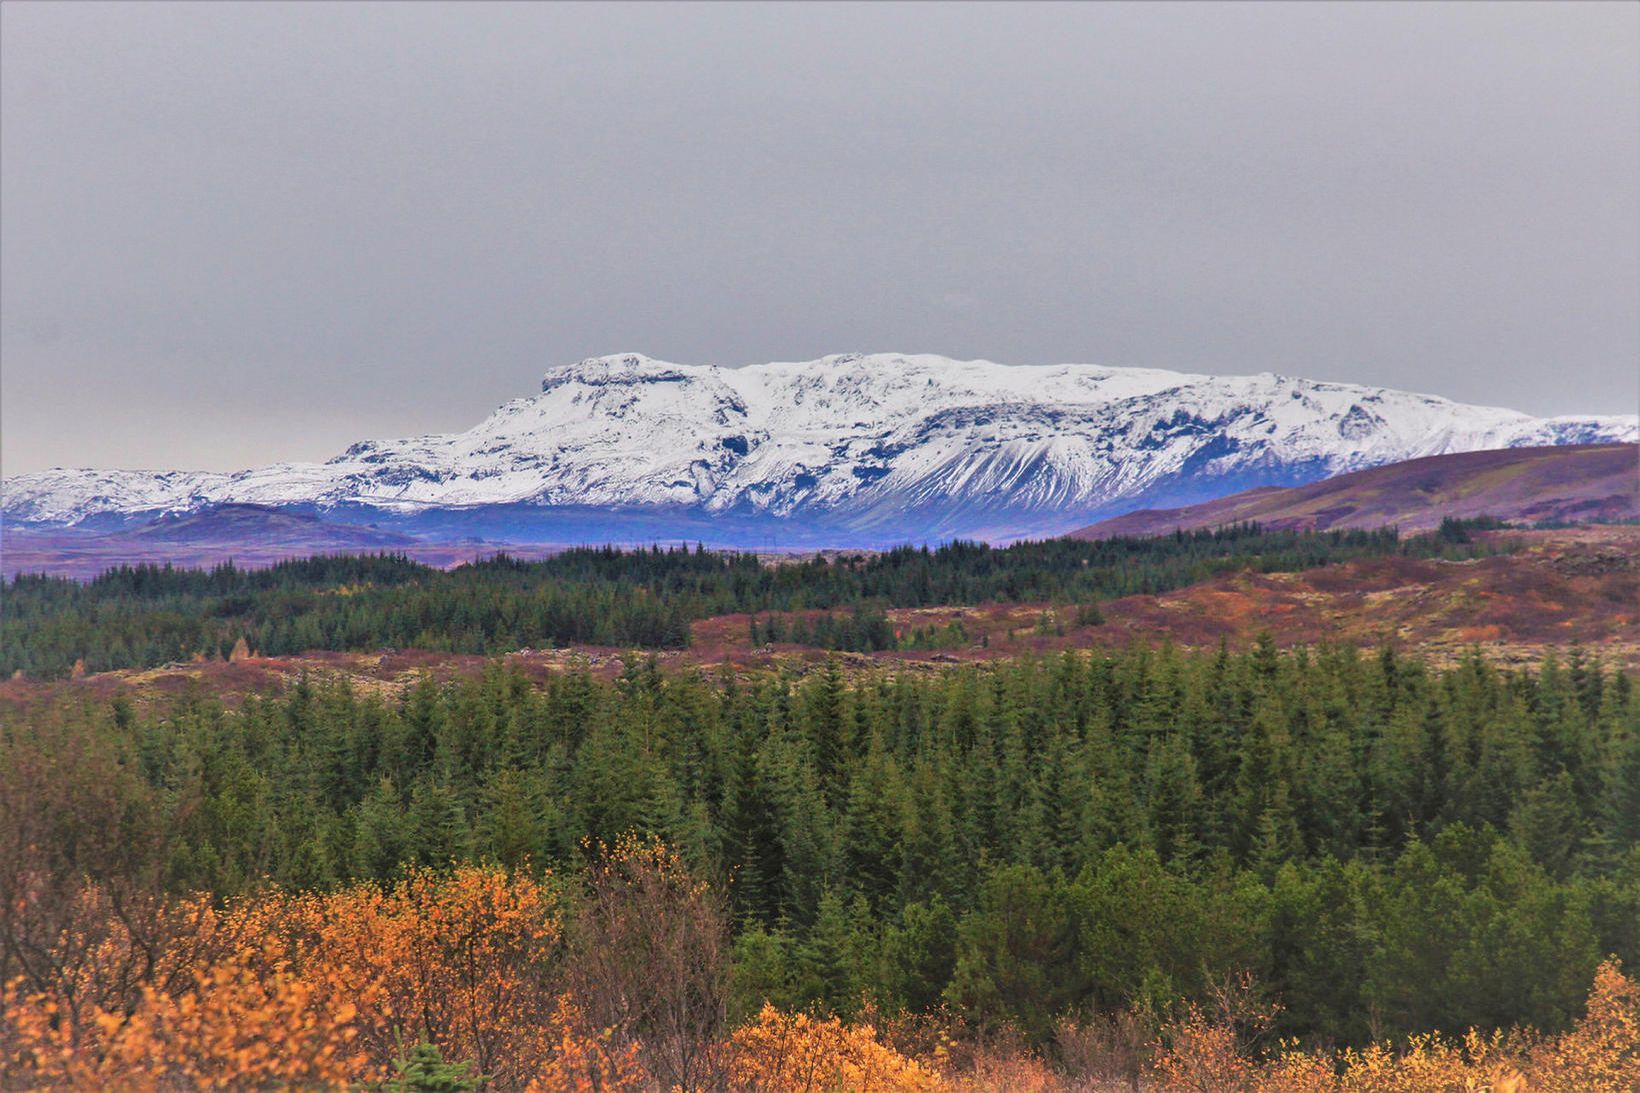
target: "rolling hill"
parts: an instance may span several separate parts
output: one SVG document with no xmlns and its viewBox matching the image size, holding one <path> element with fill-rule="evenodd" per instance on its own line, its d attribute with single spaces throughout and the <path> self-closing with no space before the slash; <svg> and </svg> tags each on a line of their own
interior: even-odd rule
<svg viewBox="0 0 1640 1093">
<path fill-rule="evenodd" d="M 321 551 L 402 546 L 416 541 L 409 536 L 373 527 L 327 522 L 312 516 L 259 505 L 227 503 L 191 512 L 169 513 L 124 534 L 136 541 L 158 543 L 208 544 L 254 542 L 266 546 L 284 546 Z"/>
<path fill-rule="evenodd" d="M 1317 529 L 1398 526 L 1405 532 L 1434 529 L 1445 516 L 1469 518 L 1488 515 L 1510 523 L 1619 521 L 1640 519 L 1640 444 L 1603 444 L 1465 452 L 1416 459 L 1346 474 L 1304 486 L 1255 489 L 1187 507 L 1136 511 L 1074 531 L 1078 538 L 1104 538 L 1123 535 L 1153 535 L 1253 521 L 1274 528 Z"/>
</svg>

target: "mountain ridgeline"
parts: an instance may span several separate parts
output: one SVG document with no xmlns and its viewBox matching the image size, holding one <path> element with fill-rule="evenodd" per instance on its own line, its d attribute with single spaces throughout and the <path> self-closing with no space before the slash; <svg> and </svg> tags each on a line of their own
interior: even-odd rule
<svg viewBox="0 0 1640 1093">
<path fill-rule="evenodd" d="M 1447 452 L 1640 440 L 1635 417 L 1542 418 L 1405 392 L 1271 375 L 1229 377 L 1086 365 L 1015 367 L 932 356 L 854 355 L 735 368 L 677 365 L 630 354 L 595 358 L 548 371 L 538 395 L 509 402 L 469 432 L 357 443 L 324 464 L 282 464 L 234 473 L 53 470 L 7 478 L 0 513 L 11 526 L 117 529 L 227 503 L 260 505 L 427 537 L 567 543 L 701 540 L 725 547 L 876 546 L 966 538 L 1005 540 L 1061 533 L 1135 508 L 1191 504 L 1254 487 L 1299 485 L 1353 470 Z"/>
</svg>

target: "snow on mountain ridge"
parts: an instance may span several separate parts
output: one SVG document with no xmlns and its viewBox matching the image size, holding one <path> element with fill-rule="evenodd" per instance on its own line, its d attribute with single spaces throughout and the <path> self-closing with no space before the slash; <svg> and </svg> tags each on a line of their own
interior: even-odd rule
<svg viewBox="0 0 1640 1093">
<path fill-rule="evenodd" d="M 1273 375 L 1229 377 L 1086 365 L 1009 366 L 926 355 L 850 354 L 737 368 L 674 364 L 635 354 L 614 354 L 550 368 L 536 395 L 509 401 L 468 432 L 356 443 L 327 463 L 288 463 L 234 473 L 54 470 L 5 480 L 2 512 L 20 522 L 71 524 L 98 517 L 186 511 L 225 501 L 324 509 L 354 505 L 403 515 L 444 508 L 516 504 L 620 509 L 646 507 L 807 519 L 855 532 L 871 528 L 946 537 L 1013 521 L 1029 531 L 1075 526 L 1117 506 L 1199 494 L 1217 484 L 1282 484 L 1447 451 L 1636 438 L 1640 429 L 1634 417 L 1540 419 L 1506 409 L 1460 405 L 1438 397 Z"/>
</svg>

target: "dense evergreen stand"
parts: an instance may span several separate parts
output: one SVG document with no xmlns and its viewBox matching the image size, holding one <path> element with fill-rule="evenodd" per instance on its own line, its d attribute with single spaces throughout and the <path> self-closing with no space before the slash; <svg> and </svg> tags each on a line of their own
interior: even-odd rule
<svg viewBox="0 0 1640 1093">
<path fill-rule="evenodd" d="M 1434 1027 L 1567 1024 L 1605 953 L 1640 960 L 1640 711 L 1631 682 L 1573 649 L 1532 671 L 1500 671 L 1477 658 L 1445 670 L 1408 656 L 1327 648 L 1280 654 L 1266 640 L 1245 653 L 1136 648 L 1116 656 L 1073 654 L 925 674 L 821 670 L 804 677 L 663 672 L 640 656 L 613 682 L 570 671 L 538 687 L 497 663 L 478 678 L 383 695 L 316 678 L 229 710 L 207 696 L 141 710 L 72 698 L 6 721 L 0 736 L 0 888 L 49 875 L 229 897 L 268 882 L 299 888 L 394 877 L 405 864 L 481 858 L 573 876 L 585 860 L 584 840 L 635 831 L 662 836 L 731 898 L 737 997 L 852 1011 L 866 995 L 885 1008 L 951 1005 L 980 1025 L 1008 1020 L 1039 1036 L 1055 1014 L 1195 996 L 1213 976 L 1246 968 L 1286 1004 L 1281 1033 L 1339 1042 Z"/>
</svg>

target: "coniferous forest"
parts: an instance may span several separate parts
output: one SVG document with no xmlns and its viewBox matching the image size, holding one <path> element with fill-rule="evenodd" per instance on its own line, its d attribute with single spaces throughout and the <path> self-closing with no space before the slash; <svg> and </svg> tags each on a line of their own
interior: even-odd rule
<svg viewBox="0 0 1640 1093">
<path fill-rule="evenodd" d="M 337 944 L 326 899 L 388 933 L 350 941 L 352 960 L 378 961 L 389 934 L 406 961 L 459 957 L 540 998 L 505 1003 L 560 1040 L 522 1050 L 479 983 L 461 1012 L 365 1019 L 370 1001 L 347 1000 L 350 1055 L 315 1054 L 307 1071 L 251 1071 L 325 1084 L 337 1075 L 398 1074 L 402 1089 L 472 1071 L 499 1088 L 944 1088 L 928 1029 L 974 1053 L 968 1089 L 1061 1072 L 1093 1040 L 1156 1088 L 1278 1088 L 1189 1082 L 1255 1065 L 1237 1037 L 1298 1045 L 1339 1084 L 1421 1064 L 1469 1075 L 1476 1058 L 1427 1035 L 1533 1028 L 1555 1052 L 1587 1034 L 1590 982 L 1634 1002 L 1614 963 L 1640 960 L 1640 702 L 1630 678 L 1573 647 L 1531 669 L 1499 670 L 1478 657 L 1439 668 L 1412 654 L 1335 648 L 1280 651 L 1266 638 L 1246 650 L 1082 652 L 941 670 L 666 671 L 639 655 L 613 680 L 572 669 L 538 684 L 497 662 L 479 677 L 376 691 L 320 675 L 231 706 L 204 692 L 159 702 L 60 700 L 8 718 L 0 742 L 0 920 L 14 1079 L 96 1075 L 123 1051 L 233 1054 L 173 1012 L 201 974 L 230 996 L 253 964 L 257 1005 L 302 1007 L 270 984 Z M 279 594 L 323 566 L 341 583 L 414 572 L 401 561 L 377 559 L 246 574 L 116 573 L 104 583 L 127 603 Z M 626 566 L 635 590 L 699 569 L 721 590 L 723 563 L 692 553 L 579 556 L 590 587 Z M 63 1010 L 99 993 L 101 1050 L 61 1042 L 68 1069 L 55 1071 L 40 1045 L 80 1027 Z M 940 597 L 950 585 L 1010 579 L 937 565 L 907 554 L 912 595 Z M 664 1015 L 611 1002 L 665 981 L 686 992 Z M 836 1083 L 813 1085 L 768 1077 L 806 1051 Z M 1629 1088 L 1632 1038 L 1605 1058 L 1618 1084 L 1535 1088 Z M 809 593 L 801 570 L 744 569 L 747 580 L 792 581 L 785 603 Z M 977 1085 L 994 1045 L 1009 1044 L 1013 1078 Z M 496 564 L 523 591 L 529 568 Z M 31 1026 L 29 1002 L 59 1007 Z"/>
</svg>

